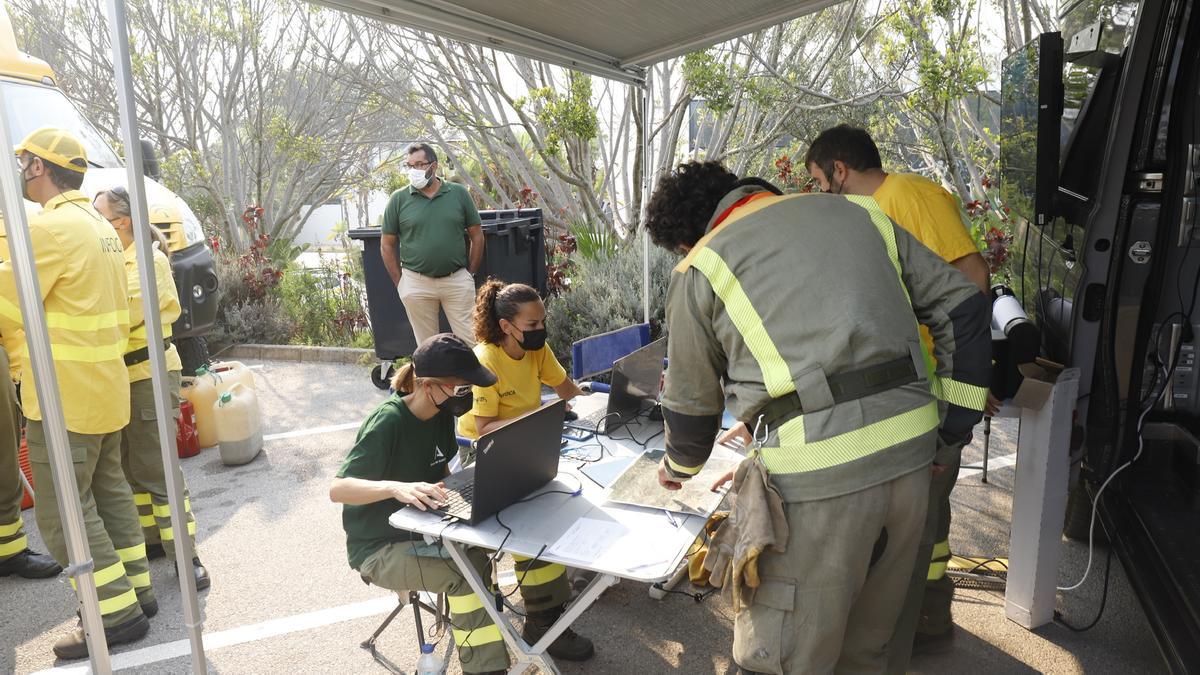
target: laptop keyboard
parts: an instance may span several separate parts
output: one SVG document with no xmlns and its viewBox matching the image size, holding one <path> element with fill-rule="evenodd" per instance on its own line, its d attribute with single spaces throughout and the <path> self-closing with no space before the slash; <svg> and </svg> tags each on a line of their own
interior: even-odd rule
<svg viewBox="0 0 1200 675">
<path fill-rule="evenodd" d="M 463 520 L 470 520 L 472 513 L 472 501 L 473 495 L 474 481 L 457 489 L 451 488 L 446 488 L 448 498 L 447 505 L 438 510 L 448 515 Z"/>
<path fill-rule="evenodd" d="M 610 418 L 606 407 L 597 409 L 585 416 L 581 416 L 576 420 L 570 423 L 574 426 L 585 427 L 592 431 L 598 432 L 602 431 L 601 424 L 607 416 L 610 421 L 615 422 L 619 420 L 619 415 L 612 415 Z M 605 422 L 606 427 L 609 422 Z"/>
</svg>

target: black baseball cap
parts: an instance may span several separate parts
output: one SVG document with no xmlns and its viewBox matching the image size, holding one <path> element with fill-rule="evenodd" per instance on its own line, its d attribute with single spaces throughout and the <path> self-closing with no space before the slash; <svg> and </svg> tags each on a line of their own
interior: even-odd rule
<svg viewBox="0 0 1200 675">
<path fill-rule="evenodd" d="M 458 337 L 450 333 L 440 333 L 426 340 L 413 352 L 412 359 L 415 375 L 419 377 L 457 377 L 477 386 L 487 387 L 495 384 L 498 378 L 489 370 L 480 364 L 472 349 Z"/>
</svg>

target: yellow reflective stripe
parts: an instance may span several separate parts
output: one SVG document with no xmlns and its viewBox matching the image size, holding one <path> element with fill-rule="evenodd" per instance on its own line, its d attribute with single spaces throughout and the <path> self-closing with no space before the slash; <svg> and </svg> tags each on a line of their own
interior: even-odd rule
<svg viewBox="0 0 1200 675">
<path fill-rule="evenodd" d="M 961 382 L 943 377 L 940 381 L 942 395 L 940 398 L 950 403 L 975 411 L 983 411 L 986 406 L 988 389 L 982 387 Z"/>
<path fill-rule="evenodd" d="M 106 600 L 102 600 L 98 603 L 101 615 L 107 615 L 119 612 L 137 603 L 137 598 L 136 593 L 132 588 L 126 592 L 112 598 Z"/>
<path fill-rule="evenodd" d="M 714 291 L 724 304 L 727 313 L 760 366 L 767 391 L 772 398 L 778 398 L 795 390 L 789 368 L 768 334 L 760 316 L 754 308 L 738 280 L 720 256 L 708 248 L 699 251 L 692 264 L 705 275 Z"/>
<path fill-rule="evenodd" d="M 151 528 L 156 526 L 157 521 L 153 515 L 139 515 L 139 522 L 142 528 Z"/>
<path fill-rule="evenodd" d="M 929 568 L 927 575 L 927 581 L 935 581 L 944 577 L 946 573 L 947 564 L 944 560 L 943 562 L 932 563 Z"/>
<path fill-rule="evenodd" d="M 26 536 L 22 535 L 22 536 L 8 543 L 0 544 L 0 557 L 8 557 L 24 551 L 28 546 Z"/>
<path fill-rule="evenodd" d="M 810 442 L 805 440 L 804 415 L 796 417 L 782 425 L 779 430 L 779 447 L 764 447 L 760 450 L 766 468 L 772 473 L 798 473 L 819 470 L 846 463 L 913 439 L 936 429 L 939 423 L 937 402 L 931 402 L 918 408 L 865 426 L 859 429 L 824 439 Z"/>
<path fill-rule="evenodd" d="M 126 571 L 123 562 L 118 562 L 103 569 L 94 572 L 94 582 L 97 587 L 103 586 L 113 582 L 126 576 Z"/>
<path fill-rule="evenodd" d="M 115 550 L 118 556 L 123 563 L 128 563 L 142 559 L 147 557 L 145 542 L 134 546 Z"/>
<path fill-rule="evenodd" d="M 472 593 L 468 595 L 458 596 L 447 596 L 450 613 L 458 615 L 467 614 L 484 608 L 481 600 L 476 594 Z"/>
<path fill-rule="evenodd" d="M 674 471 L 678 473 L 685 474 L 690 476 L 698 474 L 703 469 L 703 464 L 694 467 L 690 467 L 679 464 L 672 459 L 668 454 L 666 458 L 668 466 Z"/>
<path fill-rule="evenodd" d="M 143 588 L 151 586 L 151 577 L 149 572 L 135 575 L 129 575 L 128 578 L 132 587 L 136 589 L 139 588 Z"/>
<path fill-rule="evenodd" d="M 951 550 L 947 540 L 935 543 L 932 550 L 931 560 L 935 560 L 939 558 L 947 557 L 951 555 Z"/>
<path fill-rule="evenodd" d="M 459 648 L 470 646 L 477 647 L 492 643 L 499 642 L 503 640 L 499 627 L 494 624 L 474 629 L 466 630 L 452 629 L 455 641 Z"/>
<path fill-rule="evenodd" d="M 173 527 L 169 527 L 165 528 L 160 528 L 160 538 L 164 540 L 173 540 Z M 196 526 L 194 521 L 188 523 L 187 528 L 189 535 L 195 535 L 196 531 Z"/>
<path fill-rule="evenodd" d="M 53 359 L 88 363 L 101 363 L 113 360 L 123 360 L 127 341 L 123 340 L 119 342 L 105 345 L 84 346 L 57 344 L 51 344 Z"/>
<path fill-rule="evenodd" d="M 566 574 L 566 568 L 559 564 L 549 564 L 540 568 L 523 571 L 516 571 L 516 575 L 519 585 L 523 587 L 543 585 L 557 579 Z M 514 560 L 521 562 L 524 560 L 514 555 Z"/>
<path fill-rule="evenodd" d="M 158 517 L 170 517 L 170 508 L 169 504 L 154 504 L 153 507 L 153 514 Z"/>
<path fill-rule="evenodd" d="M 133 497 L 135 505 L 141 506 L 150 505 L 152 504 L 152 498 L 149 492 L 142 492 L 140 493 L 134 493 Z"/>
<path fill-rule="evenodd" d="M 21 531 L 23 524 L 22 518 L 18 517 L 17 520 L 10 524 L 4 524 L 0 525 L 0 538 L 12 536 Z"/>
<path fill-rule="evenodd" d="M 124 309 L 89 315 L 72 315 L 61 312 L 46 312 L 46 320 L 49 329 L 64 329 L 79 332 L 92 332 L 128 324 L 130 320 L 128 309 Z"/>
</svg>

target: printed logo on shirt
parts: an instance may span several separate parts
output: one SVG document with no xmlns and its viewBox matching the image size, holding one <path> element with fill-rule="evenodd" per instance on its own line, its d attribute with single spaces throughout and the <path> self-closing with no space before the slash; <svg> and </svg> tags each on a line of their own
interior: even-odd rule
<svg viewBox="0 0 1200 675">
<path fill-rule="evenodd" d="M 511 390 L 505 391 L 498 393 L 501 398 L 514 395 L 517 393 L 514 388 Z"/>
<path fill-rule="evenodd" d="M 100 240 L 101 251 L 107 253 L 119 253 L 123 254 L 124 249 L 118 237 L 105 237 Z"/>
</svg>

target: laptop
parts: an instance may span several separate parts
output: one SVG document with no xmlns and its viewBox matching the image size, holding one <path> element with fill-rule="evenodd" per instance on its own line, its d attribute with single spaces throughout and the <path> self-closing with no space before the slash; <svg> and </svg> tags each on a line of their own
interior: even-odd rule
<svg viewBox="0 0 1200 675">
<path fill-rule="evenodd" d="M 447 506 L 433 510 L 474 526 L 547 484 L 557 476 L 561 442 L 561 432 L 566 409 L 565 401 L 556 399 L 481 436 L 473 443 L 476 459 L 473 465 L 446 478 L 444 482 L 449 498 Z"/>
<path fill-rule="evenodd" d="M 575 399 L 574 410 L 579 418 L 565 422 L 564 427 L 583 430 L 599 434 L 610 434 L 618 428 L 634 419 L 641 412 L 644 401 L 657 399 L 667 347 L 666 338 L 661 338 L 615 361 L 613 365 L 611 385 L 606 406 L 599 406 L 600 400 L 596 395 Z M 587 405 L 595 398 L 595 407 Z"/>
</svg>

